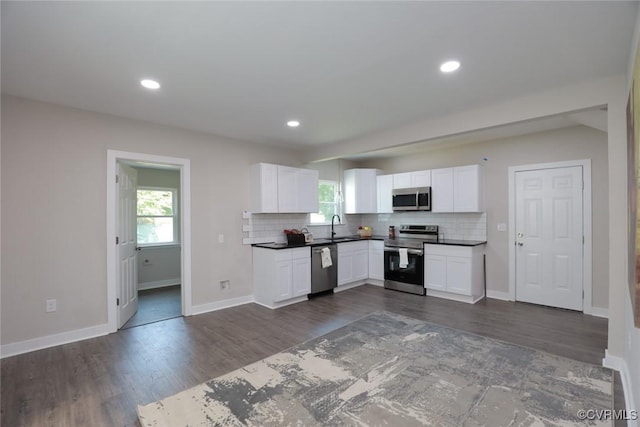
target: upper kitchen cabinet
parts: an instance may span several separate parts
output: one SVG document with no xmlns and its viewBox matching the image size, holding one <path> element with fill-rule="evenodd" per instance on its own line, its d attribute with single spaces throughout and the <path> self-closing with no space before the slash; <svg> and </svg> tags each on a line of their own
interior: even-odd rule
<svg viewBox="0 0 640 427">
<path fill-rule="evenodd" d="M 344 171 L 344 178 L 345 212 L 347 214 L 377 213 L 377 169 L 369 169 L 361 168 L 359 169 L 349 169 Z"/>
<path fill-rule="evenodd" d="M 318 212 L 319 208 L 318 199 L 318 171 L 264 163 L 260 163 L 251 166 L 251 209 L 253 213 L 307 213 Z"/>
<path fill-rule="evenodd" d="M 419 187 L 426 187 L 431 186 L 431 170 L 421 170 L 419 171 L 414 171 L 410 172 L 400 173 L 393 174 L 393 189 L 397 189 Z"/>
<path fill-rule="evenodd" d="M 484 168 L 480 165 L 471 165 L 467 166 L 431 170 L 432 204 L 432 212 L 482 212 L 485 210 L 484 201 Z"/>
<path fill-rule="evenodd" d="M 379 175 L 376 177 L 377 181 L 377 213 L 393 213 L 392 203 L 392 199 L 393 181 L 394 175 Z"/>
</svg>

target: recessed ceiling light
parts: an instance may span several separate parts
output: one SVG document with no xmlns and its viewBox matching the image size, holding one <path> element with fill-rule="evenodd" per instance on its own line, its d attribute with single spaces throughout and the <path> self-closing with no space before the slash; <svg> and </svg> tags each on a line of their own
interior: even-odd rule
<svg viewBox="0 0 640 427">
<path fill-rule="evenodd" d="M 140 81 L 140 83 L 144 88 L 155 90 L 160 88 L 160 84 L 157 81 L 149 79 L 144 79 Z"/>
<path fill-rule="evenodd" d="M 295 120 L 292 120 L 287 122 L 287 126 L 292 127 L 298 127 L 300 124 L 300 122 Z"/>
<path fill-rule="evenodd" d="M 441 64 L 440 69 L 441 71 L 445 73 L 449 73 L 457 70 L 460 66 L 460 62 L 453 60 L 452 61 L 448 61 Z"/>
</svg>

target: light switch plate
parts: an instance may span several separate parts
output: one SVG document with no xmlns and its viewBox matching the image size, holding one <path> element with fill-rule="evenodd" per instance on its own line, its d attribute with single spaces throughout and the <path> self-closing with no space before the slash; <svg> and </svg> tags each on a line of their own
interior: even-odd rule
<svg viewBox="0 0 640 427">
<path fill-rule="evenodd" d="M 498 223 L 497 226 L 497 230 L 501 232 L 507 231 L 507 224 L 505 223 Z"/>
</svg>

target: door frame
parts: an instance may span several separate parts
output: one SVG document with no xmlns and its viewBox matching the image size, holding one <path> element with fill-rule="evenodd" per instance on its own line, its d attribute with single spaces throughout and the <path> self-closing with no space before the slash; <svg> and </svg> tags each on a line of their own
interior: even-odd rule
<svg viewBox="0 0 640 427">
<path fill-rule="evenodd" d="M 115 177 L 117 173 L 117 162 L 122 161 L 129 161 L 176 166 L 180 172 L 180 209 L 181 265 L 181 311 L 183 316 L 193 315 L 192 301 L 191 274 L 191 232 L 190 179 L 190 159 L 179 158 L 113 150 L 107 150 L 107 186 L 106 209 L 107 289 L 107 321 L 109 333 L 118 331 L 117 318 L 117 246 L 115 246 L 117 217 L 116 184 Z"/>
<path fill-rule="evenodd" d="M 580 166 L 582 167 L 583 183 L 583 234 L 584 238 L 583 251 L 583 310 L 584 314 L 597 315 L 592 305 L 592 199 L 591 176 L 591 159 L 578 160 L 514 166 L 508 167 L 508 198 L 509 202 L 508 213 L 509 217 L 508 222 L 509 274 L 508 280 L 509 284 L 508 297 L 510 301 L 516 301 L 516 253 L 515 249 L 516 235 L 516 221 L 515 204 L 516 191 L 515 178 L 517 172 Z"/>
</svg>

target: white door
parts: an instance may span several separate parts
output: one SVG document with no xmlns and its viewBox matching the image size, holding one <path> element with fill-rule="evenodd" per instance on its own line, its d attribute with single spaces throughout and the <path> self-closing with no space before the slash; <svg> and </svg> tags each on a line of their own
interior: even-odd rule
<svg viewBox="0 0 640 427">
<path fill-rule="evenodd" d="M 118 308 L 118 328 L 122 327 L 135 313 L 138 307 L 137 286 L 137 222 L 136 215 L 137 209 L 136 204 L 137 170 L 118 162 L 118 178 L 117 193 L 118 213 L 117 217 L 118 243 L 118 272 L 117 276 L 118 284 L 117 288 Z"/>
<path fill-rule="evenodd" d="M 516 228 L 515 257 L 516 263 L 516 300 L 550 306 L 583 311 L 583 179 L 581 166 L 567 167 L 515 172 Z"/>
</svg>

